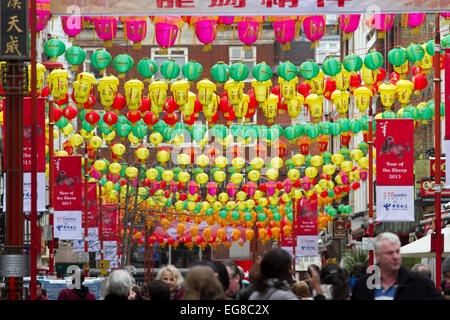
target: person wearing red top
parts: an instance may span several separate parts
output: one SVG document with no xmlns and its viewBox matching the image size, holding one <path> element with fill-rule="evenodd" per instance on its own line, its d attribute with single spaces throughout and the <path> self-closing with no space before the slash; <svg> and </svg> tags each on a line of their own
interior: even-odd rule
<svg viewBox="0 0 450 320">
<path fill-rule="evenodd" d="M 72 286 L 68 288 L 61 290 L 58 296 L 57 300 L 96 300 L 96 299 L 95 295 L 91 292 L 90 292 L 88 287 L 82 285 L 85 279 L 83 272 L 79 272 L 80 280 L 80 287 L 76 289 L 75 281 L 75 277 L 72 281 Z"/>
<path fill-rule="evenodd" d="M 49 300 L 48 297 L 43 294 L 42 282 L 36 281 L 36 300 Z"/>
</svg>

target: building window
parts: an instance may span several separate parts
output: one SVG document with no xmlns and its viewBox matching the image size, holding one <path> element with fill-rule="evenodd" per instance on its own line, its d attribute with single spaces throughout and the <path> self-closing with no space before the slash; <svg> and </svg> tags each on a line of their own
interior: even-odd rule
<svg viewBox="0 0 450 320">
<path fill-rule="evenodd" d="M 234 63 L 240 62 L 244 64 L 248 67 L 249 71 L 249 75 L 245 82 L 249 82 L 253 80 L 254 79 L 252 73 L 252 71 L 257 62 L 256 47 L 252 46 L 250 50 L 244 50 L 244 46 L 231 46 L 233 47 L 229 47 L 229 64 L 231 65 Z"/>
<path fill-rule="evenodd" d="M 339 45 L 339 41 L 320 41 L 320 45 L 319 47 L 315 49 L 315 60 L 317 64 L 321 65 L 328 56 L 332 56 L 335 57 L 340 55 Z"/>
<path fill-rule="evenodd" d="M 167 54 L 159 54 L 159 48 L 151 48 L 151 58 L 157 63 L 158 67 L 158 72 L 154 76 L 152 80 L 164 80 L 164 77 L 161 75 L 160 70 L 161 64 L 170 59 L 174 60 L 180 67 L 180 70 L 184 64 L 188 62 L 188 48 L 168 48 Z M 180 77 L 183 77 L 182 73 L 180 71 Z"/>
<path fill-rule="evenodd" d="M 103 74 L 101 74 L 99 69 L 95 68 L 91 63 L 91 55 L 97 50 L 102 48 L 89 48 L 87 49 L 86 50 L 86 58 L 83 64 L 83 70 L 87 72 L 91 72 L 95 77 L 97 80 L 103 77 Z"/>
</svg>

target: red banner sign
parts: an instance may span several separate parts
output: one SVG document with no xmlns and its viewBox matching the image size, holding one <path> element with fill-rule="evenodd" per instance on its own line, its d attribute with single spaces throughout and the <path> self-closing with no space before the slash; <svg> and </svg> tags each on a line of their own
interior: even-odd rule
<svg viewBox="0 0 450 320">
<path fill-rule="evenodd" d="M 119 225 L 119 213 L 117 209 L 117 205 L 107 204 L 109 205 L 102 205 L 102 228 L 101 232 L 105 241 L 109 240 L 113 241 L 118 239 Z"/>
<path fill-rule="evenodd" d="M 450 48 L 446 48 L 448 49 L 445 49 L 444 64 L 445 78 L 445 90 L 444 94 L 445 110 L 445 133 L 444 140 L 450 140 Z"/>
<path fill-rule="evenodd" d="M 54 190 L 54 207 L 55 211 L 82 211 L 82 200 L 81 163 L 81 156 L 56 156 L 54 159 L 54 173 L 55 177 Z"/>
<path fill-rule="evenodd" d="M 434 177 L 435 175 L 435 158 L 430 158 L 430 177 Z M 440 158 L 441 166 L 440 164 L 441 170 L 441 177 L 445 177 L 446 176 L 445 165 L 445 158 Z"/>
<path fill-rule="evenodd" d="M 88 185 L 88 228 L 93 228 L 98 227 L 99 219 L 99 212 L 97 204 L 97 192 L 96 190 L 97 186 L 96 182 L 89 182 Z M 85 186 L 83 182 L 82 184 L 82 205 L 83 211 L 84 213 L 85 203 L 85 198 L 84 200 L 85 192 Z M 84 229 L 84 217 L 82 223 Z"/>
<path fill-rule="evenodd" d="M 317 200 L 311 200 L 306 197 L 304 197 L 298 201 L 297 206 L 297 218 L 296 235 L 311 235 L 315 236 L 318 235 L 318 204 Z"/>
<path fill-rule="evenodd" d="M 23 141 L 23 170 L 26 172 L 31 172 L 32 162 L 31 164 L 32 156 L 32 134 L 31 101 L 31 97 L 25 97 L 23 101 Z M 37 151 L 37 172 L 45 172 L 45 165 L 46 161 L 45 156 L 45 145 L 43 142 L 45 139 L 45 100 L 42 98 L 37 98 L 37 120 Z M 4 144 L 6 140 L 6 121 L 4 121 L 3 130 L 4 139 L 3 140 Z M 6 106 L 6 103 L 2 104 Z M 4 149 L 6 150 L 5 144 Z"/>
<path fill-rule="evenodd" d="M 414 137 L 413 119 L 376 119 L 376 181 L 377 185 L 404 185 L 402 186 L 414 185 L 414 147 L 413 143 Z"/>
</svg>

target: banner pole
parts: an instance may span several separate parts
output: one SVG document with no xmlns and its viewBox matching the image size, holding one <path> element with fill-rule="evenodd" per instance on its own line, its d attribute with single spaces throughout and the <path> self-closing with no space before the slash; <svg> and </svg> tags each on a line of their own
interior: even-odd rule
<svg viewBox="0 0 450 320">
<path fill-rule="evenodd" d="M 369 209 L 368 207 L 369 215 L 369 237 L 372 242 L 373 236 L 373 112 L 372 97 L 370 100 L 368 119 L 369 128 L 368 129 L 368 147 L 369 169 L 368 177 L 369 191 Z M 372 248 L 369 252 L 369 266 L 374 266 L 374 254 Z"/>
<path fill-rule="evenodd" d="M 88 200 L 88 167 L 87 142 L 85 142 L 84 168 L 84 239 L 84 246 L 85 252 L 88 256 Z M 89 270 L 89 263 L 85 261 L 84 266 L 85 278 L 89 277 L 88 276 Z"/>
<path fill-rule="evenodd" d="M 434 49 L 434 79 L 433 79 L 435 86 L 435 222 L 435 229 L 433 232 L 432 243 L 434 237 L 434 251 L 436 255 L 436 287 L 440 290 L 441 274 L 442 250 L 443 240 L 441 232 L 441 158 L 440 160 L 441 152 L 441 142 L 440 109 L 441 100 L 440 55 L 441 51 L 440 36 L 440 22 L 439 13 L 436 13 L 436 29 Z"/>
</svg>

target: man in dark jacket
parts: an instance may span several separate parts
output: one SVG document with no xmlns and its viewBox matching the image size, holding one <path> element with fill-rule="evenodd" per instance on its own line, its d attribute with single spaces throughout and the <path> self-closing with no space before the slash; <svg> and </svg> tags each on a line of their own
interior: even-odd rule
<svg viewBox="0 0 450 320">
<path fill-rule="evenodd" d="M 75 270 L 75 276 L 72 281 L 73 288 L 68 288 L 61 290 L 58 296 L 57 300 L 96 300 L 95 295 L 91 292 L 90 292 L 88 287 L 82 285 L 85 279 L 83 270 Z M 77 289 L 76 277 L 79 277 L 80 281 Z"/>
<path fill-rule="evenodd" d="M 352 293 L 352 300 L 445 300 L 444 296 L 437 290 L 432 280 L 416 273 L 414 273 L 401 266 L 400 241 L 397 235 L 387 232 L 377 235 L 374 244 L 377 264 L 374 268 L 374 273 L 362 276 L 355 284 Z"/>
</svg>

